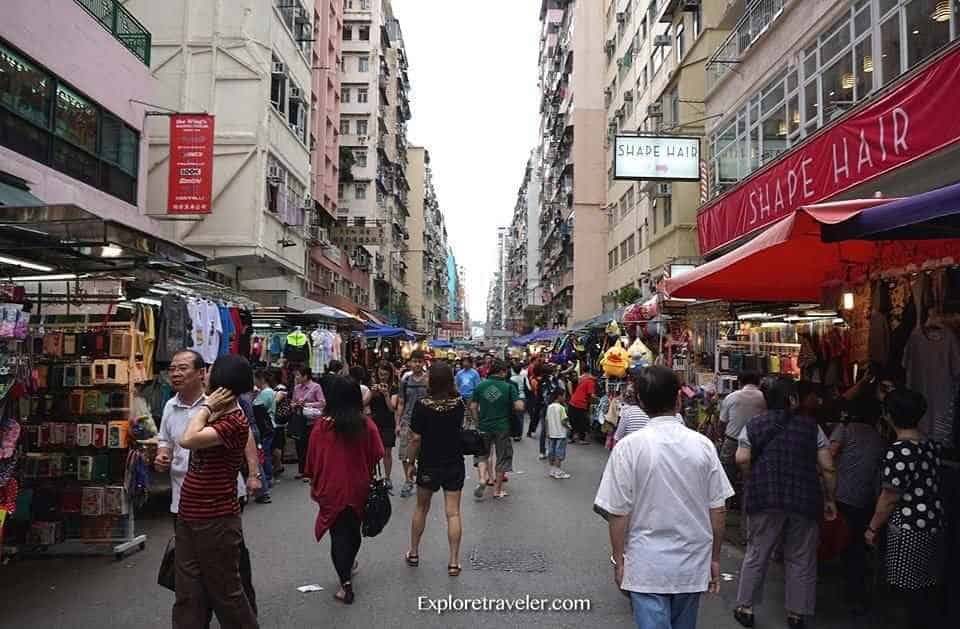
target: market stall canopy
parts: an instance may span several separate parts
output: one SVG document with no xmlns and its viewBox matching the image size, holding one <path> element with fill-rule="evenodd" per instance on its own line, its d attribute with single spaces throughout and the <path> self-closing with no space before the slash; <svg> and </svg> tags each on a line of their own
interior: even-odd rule
<svg viewBox="0 0 960 629">
<path fill-rule="evenodd" d="M 776 223 L 748 243 L 708 263 L 663 282 L 660 290 L 670 298 L 691 298 L 762 302 L 777 301 L 820 302 L 823 287 L 826 283 L 859 281 L 877 270 L 960 256 L 960 239 L 881 241 L 850 240 L 830 243 L 823 242 L 822 230 L 825 226 L 838 225 L 860 214 L 866 219 L 878 205 L 890 203 L 889 199 L 870 199 L 821 204 L 804 207 Z"/>
<path fill-rule="evenodd" d="M 453 349 L 455 345 L 451 342 L 446 340 L 440 339 L 434 339 L 428 342 L 428 347 L 435 349 Z"/>
<path fill-rule="evenodd" d="M 847 240 L 914 240 L 956 238 L 960 237 L 960 183 L 885 203 L 866 212 L 861 212 L 840 223 L 824 226 L 822 232 L 824 242 L 837 242 Z"/>
<path fill-rule="evenodd" d="M 377 324 L 367 323 L 364 329 L 364 333 L 367 338 L 389 338 L 400 337 L 409 340 L 414 340 L 416 336 L 415 332 L 401 328 Z"/>
<path fill-rule="evenodd" d="M 569 331 L 578 331 L 604 327 L 612 321 L 619 321 L 622 317 L 627 307 L 621 307 L 614 311 L 601 314 L 584 321 L 578 322 L 569 327 Z"/>
<path fill-rule="evenodd" d="M 511 340 L 511 345 L 519 347 L 537 343 L 546 343 L 554 341 L 560 333 L 556 330 L 549 329 L 547 330 L 542 330 L 530 333 L 530 334 L 519 336 Z"/>
<path fill-rule="evenodd" d="M 357 317 L 340 309 L 328 305 L 306 310 L 301 314 L 323 317 L 337 321 L 345 321 L 360 322 L 361 320 Z"/>
</svg>

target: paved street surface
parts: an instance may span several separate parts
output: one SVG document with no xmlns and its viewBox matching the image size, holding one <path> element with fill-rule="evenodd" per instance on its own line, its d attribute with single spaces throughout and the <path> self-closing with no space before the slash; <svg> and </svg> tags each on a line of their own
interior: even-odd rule
<svg viewBox="0 0 960 629">
<path fill-rule="evenodd" d="M 541 627 L 572 628 L 633 626 L 628 601 L 613 587 L 605 523 L 590 510 L 607 452 L 599 445 L 569 447 L 567 468 L 574 477 L 564 482 L 544 477 L 545 465 L 537 460 L 535 441 L 526 438 L 517 448 L 516 470 L 507 487 L 512 494 L 504 501 L 464 499 L 463 573 L 458 579 L 446 576 L 446 537 L 440 498 L 436 498 L 428 523 L 419 569 L 408 568 L 403 561 L 414 499 L 394 498 L 394 516 L 384 534 L 363 544 L 360 555 L 361 571 L 355 580 L 356 603 L 347 608 L 332 600 L 337 581 L 329 557 L 329 539 L 316 544 L 311 536 L 315 512 L 305 484 L 289 479 L 275 487 L 273 505 L 253 505 L 244 516 L 244 529 L 252 557 L 262 628 L 358 627 L 369 628 L 444 627 Z M 156 586 L 157 567 L 173 526 L 159 514 L 141 523 L 149 536 L 147 549 L 118 562 L 106 557 L 21 560 L 0 568 L 0 627 L 140 629 L 169 626 L 173 594 Z M 444 598 L 448 596 L 470 598 L 587 598 L 592 608 L 587 612 L 554 613 L 534 612 L 433 613 L 418 610 L 418 597 Z M 740 554 L 735 548 L 725 547 L 723 570 L 732 580 L 724 583 L 721 595 L 702 598 L 699 627 L 706 629 L 740 627 L 731 618 Z M 782 576 L 778 565 L 770 570 L 769 609 L 760 606 L 758 627 L 782 627 Z M 817 627 L 854 627 L 843 622 L 821 602 L 822 617 Z M 299 593 L 296 586 L 315 583 L 324 587 L 322 592 Z"/>
</svg>

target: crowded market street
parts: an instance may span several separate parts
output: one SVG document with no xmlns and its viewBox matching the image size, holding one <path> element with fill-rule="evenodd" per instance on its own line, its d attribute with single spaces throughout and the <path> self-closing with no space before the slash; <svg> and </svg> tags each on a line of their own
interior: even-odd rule
<svg viewBox="0 0 960 629">
<path fill-rule="evenodd" d="M 527 438 L 517 446 L 516 469 L 525 472 L 511 475 L 511 495 L 504 501 L 464 499 L 463 575 L 453 580 L 445 572 L 446 536 L 439 503 L 435 499 L 423 541 L 420 568 L 404 566 L 403 555 L 408 542 L 413 499 L 393 498 L 394 513 L 386 530 L 375 539 L 365 539 L 360 551 L 355 604 L 346 608 L 332 600 L 337 580 L 329 561 L 329 537 L 317 544 L 313 541 L 314 508 L 305 485 L 286 476 L 274 489 L 272 505 L 252 504 L 243 517 L 244 533 L 251 553 L 260 624 L 265 629 L 392 627 L 396 628 L 539 627 L 549 628 L 626 627 L 632 623 L 629 604 L 613 585 L 606 525 L 590 508 L 607 453 L 600 445 L 583 446 L 568 457 L 571 479 L 562 482 L 544 477 L 545 464 L 536 460 L 536 441 Z M 149 537 L 145 551 L 131 554 L 118 563 L 105 557 L 48 559 L 13 562 L 0 571 L 4 627 L 43 627 L 47 629 L 83 629 L 107 626 L 118 629 L 168 626 L 173 594 L 156 586 L 157 571 L 166 542 L 172 533 L 171 520 L 160 511 L 140 524 Z M 558 613 L 528 612 L 444 613 L 417 609 L 420 596 L 435 599 L 454 598 L 523 599 L 528 595 L 535 598 L 589 600 L 590 611 Z M 702 597 L 699 626 L 709 629 L 737 628 L 731 614 L 742 552 L 726 545 L 722 570 L 734 579 L 723 584 L 720 596 Z M 770 572 L 768 598 L 774 611 L 782 598 L 782 582 L 776 565 Z M 774 628 L 785 626 L 780 612 L 771 613 L 763 626 Z M 830 622 L 826 613 L 816 627 L 848 627 L 869 626 Z M 319 584 L 323 591 L 303 594 L 295 588 L 307 584 Z"/>
</svg>

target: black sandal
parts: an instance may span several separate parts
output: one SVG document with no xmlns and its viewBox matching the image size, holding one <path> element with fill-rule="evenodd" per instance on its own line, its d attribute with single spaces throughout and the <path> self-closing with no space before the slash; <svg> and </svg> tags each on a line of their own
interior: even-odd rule
<svg viewBox="0 0 960 629">
<path fill-rule="evenodd" d="M 744 627 L 750 628 L 754 626 L 755 619 L 752 610 L 747 612 L 748 608 L 744 606 L 738 606 L 734 611 L 734 617 L 737 622 Z"/>
<path fill-rule="evenodd" d="M 413 567 L 419 567 L 419 555 L 410 555 L 408 551 L 405 555 L 405 561 L 408 566 Z"/>
<path fill-rule="evenodd" d="M 352 584 L 348 582 L 341 585 L 344 595 L 339 597 L 339 592 L 335 593 L 334 598 L 342 603 L 346 605 L 352 605 L 354 601 L 355 597 L 354 592 L 352 588 Z"/>
<path fill-rule="evenodd" d="M 448 576 L 452 577 L 456 577 L 460 576 L 462 569 L 461 565 L 448 565 Z"/>
</svg>

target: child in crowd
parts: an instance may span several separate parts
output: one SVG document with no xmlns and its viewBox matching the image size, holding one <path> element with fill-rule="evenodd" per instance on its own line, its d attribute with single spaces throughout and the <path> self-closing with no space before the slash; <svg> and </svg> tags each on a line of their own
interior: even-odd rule
<svg viewBox="0 0 960 629">
<path fill-rule="evenodd" d="M 548 436 L 548 452 L 551 468 L 547 475 L 555 479 L 567 479 L 572 477 L 561 469 L 565 457 L 567 441 L 567 434 L 570 424 L 564 404 L 566 393 L 564 389 L 559 387 L 551 394 L 551 402 L 546 411 L 546 420 Z"/>
</svg>

